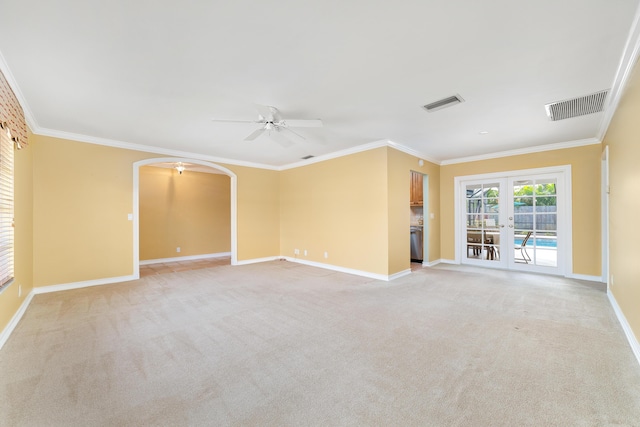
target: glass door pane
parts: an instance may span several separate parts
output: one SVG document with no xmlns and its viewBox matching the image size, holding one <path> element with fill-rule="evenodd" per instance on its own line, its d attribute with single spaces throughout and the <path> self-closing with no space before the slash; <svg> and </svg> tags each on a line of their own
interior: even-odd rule
<svg viewBox="0 0 640 427">
<path fill-rule="evenodd" d="M 514 263 L 545 267 L 558 267 L 557 235 L 558 229 L 557 178 L 546 178 L 544 179 L 529 179 L 513 181 L 513 237 Z"/>
<path fill-rule="evenodd" d="M 500 261 L 500 182 L 469 184 L 464 185 L 465 195 L 465 213 L 466 223 L 465 227 L 466 243 L 466 251 L 464 257 L 467 260 L 487 261 L 496 263 Z"/>
</svg>

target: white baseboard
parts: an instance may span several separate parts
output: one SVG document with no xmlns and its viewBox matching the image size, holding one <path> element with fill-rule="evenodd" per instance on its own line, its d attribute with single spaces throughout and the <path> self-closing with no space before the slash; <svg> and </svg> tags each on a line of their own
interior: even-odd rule
<svg viewBox="0 0 640 427">
<path fill-rule="evenodd" d="M 140 279 L 135 275 L 128 276 L 124 276 L 99 279 L 55 285 L 36 287 L 33 289 L 33 293 L 37 294 L 41 294 L 82 288 L 87 287 L 94 286 L 117 283 L 131 281 Z"/>
<path fill-rule="evenodd" d="M 411 269 L 408 269 L 401 271 L 388 276 L 388 281 L 391 281 L 396 279 L 402 277 L 409 275 L 412 273 Z"/>
<path fill-rule="evenodd" d="M 602 276 L 583 275 L 570 273 L 565 276 L 565 277 L 573 279 L 597 282 L 603 283 L 603 280 Z"/>
<path fill-rule="evenodd" d="M 459 265 L 460 265 L 460 262 L 456 261 L 457 260 L 445 259 L 440 259 L 436 262 L 446 264 Z"/>
<path fill-rule="evenodd" d="M 636 358 L 640 365 L 640 344 L 637 339 L 632 329 L 618 304 L 613 294 L 607 289 L 607 295 L 617 317 L 622 327 L 627 339 Z"/>
<path fill-rule="evenodd" d="M 224 257 L 230 257 L 232 252 L 224 252 L 222 253 L 217 253 L 197 255 L 178 257 L 158 259 L 147 260 L 143 260 L 139 261 L 139 265 L 148 265 L 162 263 L 183 261 L 187 261 L 205 259 L 219 258 Z"/>
<path fill-rule="evenodd" d="M 293 257 L 280 257 L 288 261 L 321 268 L 344 273 L 351 274 L 374 279 L 379 280 L 387 281 L 392 280 L 401 276 L 396 276 L 396 274 L 401 274 L 402 275 L 410 273 L 410 270 L 406 270 L 403 272 L 397 273 L 392 276 L 373 273 L 360 270 L 353 269 L 327 264 L 306 260 L 301 259 Z"/>
<path fill-rule="evenodd" d="M 264 262 L 274 261 L 283 259 L 283 257 L 279 256 L 272 256 L 274 257 L 269 257 L 259 258 L 244 260 L 238 260 L 235 265 L 245 265 Z"/>
<path fill-rule="evenodd" d="M 432 267 L 441 263 L 445 263 L 447 261 L 442 259 L 436 259 L 438 260 L 428 261 L 423 261 L 422 265 L 426 267 Z"/>
<path fill-rule="evenodd" d="M 0 350 L 2 348 L 17 325 L 26 311 L 34 295 L 33 289 L 26 297 L 17 312 L 16 312 L 2 332 L 0 332 Z"/>
</svg>

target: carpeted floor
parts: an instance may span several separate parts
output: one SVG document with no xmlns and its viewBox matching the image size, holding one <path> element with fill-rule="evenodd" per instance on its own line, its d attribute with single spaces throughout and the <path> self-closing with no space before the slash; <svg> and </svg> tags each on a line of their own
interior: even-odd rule
<svg viewBox="0 0 640 427">
<path fill-rule="evenodd" d="M 603 287 L 596 284 L 540 275 L 449 266 L 422 269 L 388 283 L 281 261 L 235 267 L 227 266 L 149 276 L 138 281 L 38 295 L 0 353 L 0 426 L 140 426 L 144 425 L 245 426 L 349 426 L 353 425 L 408 426 L 640 426 L 640 368 L 609 304 Z"/>
</svg>

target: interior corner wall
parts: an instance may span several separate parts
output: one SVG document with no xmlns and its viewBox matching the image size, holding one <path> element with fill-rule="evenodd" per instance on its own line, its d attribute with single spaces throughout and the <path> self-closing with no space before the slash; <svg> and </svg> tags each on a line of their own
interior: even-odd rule
<svg viewBox="0 0 640 427">
<path fill-rule="evenodd" d="M 34 287 L 46 286 L 133 275 L 133 222 L 127 218 L 133 207 L 133 163 L 152 156 L 146 153 L 55 138 L 35 135 L 34 161 Z"/>
<path fill-rule="evenodd" d="M 640 227 L 638 227 L 638 216 L 640 212 L 640 199 L 638 195 L 640 187 L 640 146 L 638 142 L 640 134 L 640 68 L 636 65 L 603 142 L 609 147 L 609 274 L 609 288 L 631 328 L 637 340 L 640 341 L 640 265 L 638 261 L 640 257 Z"/>
<path fill-rule="evenodd" d="M 237 256 L 239 262 L 246 262 L 277 257 L 280 255 L 280 204 L 279 171 L 232 165 L 223 165 L 237 175 Z"/>
<path fill-rule="evenodd" d="M 281 205 L 280 226 L 281 230 L 280 253 L 288 257 L 381 275 L 389 275 L 388 264 L 387 156 L 386 147 L 374 149 L 287 170 L 280 172 Z M 295 249 L 301 251 L 297 255 Z M 324 257 L 325 251 L 329 257 Z"/>
<path fill-rule="evenodd" d="M 176 169 L 148 166 L 142 166 L 139 172 L 139 237 L 140 261 L 231 252 L 230 177 L 225 174 L 197 172 L 188 170 L 180 175 Z"/>
<path fill-rule="evenodd" d="M 0 333 L 7 327 L 13 317 L 18 311 L 33 288 L 33 152 L 36 145 L 35 139 L 29 132 L 28 137 L 29 145 L 21 150 L 16 150 L 14 160 L 14 214 L 15 218 L 14 251 L 14 281 L 0 292 Z"/>
<path fill-rule="evenodd" d="M 422 167 L 419 163 L 419 158 L 392 148 L 388 146 L 388 186 L 389 246 L 389 274 L 394 274 L 410 269 L 410 188 L 411 170 L 428 176 L 428 198 L 425 206 L 429 209 L 424 211 L 426 244 L 428 256 L 425 262 L 439 260 L 440 253 L 440 166 L 424 160 Z M 429 213 L 434 213 L 434 219 L 430 218 Z"/>
<path fill-rule="evenodd" d="M 600 143 L 578 147 L 478 161 L 446 165 L 441 166 L 441 214 L 442 222 L 441 249 L 443 258 L 453 260 L 455 256 L 454 214 L 455 210 L 454 191 L 454 177 L 461 176 L 538 168 L 565 165 L 571 165 L 572 183 L 572 219 L 573 273 L 578 275 L 601 276 L 601 237 L 600 162 L 602 148 Z"/>
</svg>

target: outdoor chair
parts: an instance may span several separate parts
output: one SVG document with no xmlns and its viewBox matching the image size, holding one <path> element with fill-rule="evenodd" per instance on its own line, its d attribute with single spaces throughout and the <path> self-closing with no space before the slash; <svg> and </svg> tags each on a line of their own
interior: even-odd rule
<svg viewBox="0 0 640 427">
<path fill-rule="evenodd" d="M 519 249 L 522 256 L 521 258 L 515 258 L 516 261 L 523 261 L 528 264 L 528 263 L 532 261 L 526 249 L 526 245 L 528 241 L 532 234 L 532 231 L 528 231 L 521 244 L 519 248 L 515 249 L 517 250 Z"/>
</svg>

